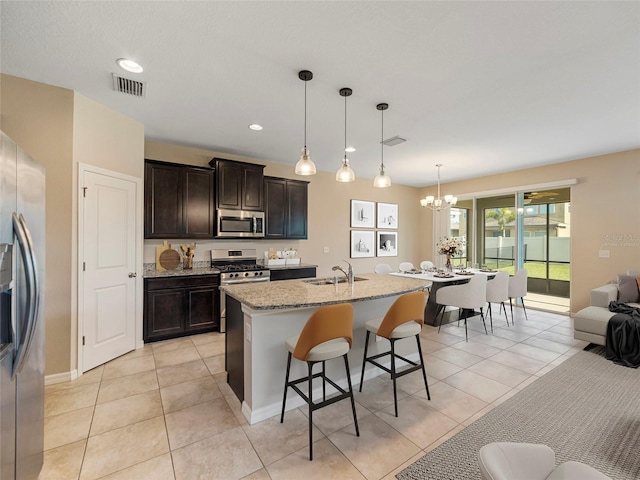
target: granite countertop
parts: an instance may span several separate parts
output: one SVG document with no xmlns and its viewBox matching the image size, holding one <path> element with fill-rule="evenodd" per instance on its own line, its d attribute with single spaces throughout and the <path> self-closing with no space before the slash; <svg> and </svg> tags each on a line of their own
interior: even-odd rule
<svg viewBox="0 0 640 480">
<path fill-rule="evenodd" d="M 161 271 L 151 270 L 145 270 L 143 277 L 146 278 L 158 278 L 169 277 L 188 276 L 207 275 L 220 274 L 220 270 L 216 268 L 206 267 L 195 267 L 192 269 L 184 269 L 183 270 L 181 266 L 176 269 L 172 270 Z"/>
<path fill-rule="evenodd" d="M 355 276 L 367 280 L 357 281 L 352 285 L 345 283 L 325 285 L 313 285 L 301 280 L 297 280 L 229 285 L 222 286 L 220 289 L 250 308 L 256 310 L 268 310 L 313 307 L 348 302 L 364 301 L 398 295 L 415 291 L 422 290 L 432 282 L 418 279 L 372 274 L 358 274 Z"/>
</svg>

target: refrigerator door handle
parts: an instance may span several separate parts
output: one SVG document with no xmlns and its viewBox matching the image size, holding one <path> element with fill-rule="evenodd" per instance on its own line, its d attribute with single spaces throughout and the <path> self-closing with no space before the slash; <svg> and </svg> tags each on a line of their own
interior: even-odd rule
<svg viewBox="0 0 640 480">
<path fill-rule="evenodd" d="M 25 349 L 23 359 L 27 358 L 31 349 L 38 319 L 40 296 L 40 285 L 37 264 L 33 239 L 23 215 L 19 214 L 19 219 L 26 237 L 28 248 L 32 272 L 32 281 L 33 287 L 31 300 L 32 304 L 30 309 L 31 317 L 29 323 Z M 19 372 L 22 368 L 22 364 L 18 364 Z"/>
<path fill-rule="evenodd" d="M 32 313 L 34 293 L 33 276 L 32 269 L 33 265 L 31 261 L 30 244 L 21 219 L 13 212 L 13 225 L 17 240 L 20 247 L 21 258 L 25 269 L 26 291 L 26 297 L 27 299 L 24 318 L 25 326 L 17 325 L 18 338 L 18 342 L 12 375 L 14 377 L 21 370 L 26 358 L 26 353 L 30 332 L 31 334 Z M 25 332 L 24 339 L 19 333 Z"/>
</svg>

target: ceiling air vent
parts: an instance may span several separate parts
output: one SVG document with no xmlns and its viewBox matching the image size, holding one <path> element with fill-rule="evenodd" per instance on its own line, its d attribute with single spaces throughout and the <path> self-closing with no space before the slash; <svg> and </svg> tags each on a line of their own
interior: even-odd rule
<svg viewBox="0 0 640 480">
<path fill-rule="evenodd" d="M 394 136 L 383 141 L 382 143 L 387 146 L 393 146 L 406 142 L 406 139 L 403 138 L 399 136 Z"/>
<path fill-rule="evenodd" d="M 113 73 L 113 81 L 114 91 L 138 97 L 145 97 L 146 91 L 146 83 L 137 81 L 126 78 Z"/>
</svg>

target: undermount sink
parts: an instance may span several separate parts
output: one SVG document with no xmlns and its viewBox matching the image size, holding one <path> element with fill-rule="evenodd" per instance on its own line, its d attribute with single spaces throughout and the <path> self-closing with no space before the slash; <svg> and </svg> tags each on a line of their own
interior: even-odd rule
<svg viewBox="0 0 640 480">
<path fill-rule="evenodd" d="M 315 285 L 330 285 L 335 284 L 337 279 L 337 283 L 346 283 L 347 279 L 344 277 L 338 277 L 336 278 L 332 277 L 330 278 L 319 278 L 307 280 L 303 280 L 304 283 Z M 354 277 L 355 282 L 359 281 L 368 280 L 367 278 L 361 277 Z"/>
</svg>

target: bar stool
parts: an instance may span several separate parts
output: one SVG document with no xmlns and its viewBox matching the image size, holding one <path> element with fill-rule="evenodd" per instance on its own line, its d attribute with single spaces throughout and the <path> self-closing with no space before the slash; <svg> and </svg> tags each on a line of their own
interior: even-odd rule
<svg viewBox="0 0 640 480">
<path fill-rule="evenodd" d="M 288 355 L 281 418 L 279 422 L 283 423 L 288 389 L 290 386 L 308 404 L 309 412 L 309 460 L 313 460 L 312 445 L 312 413 L 316 410 L 350 397 L 355 427 L 356 435 L 360 436 L 356 413 L 347 354 L 352 346 L 353 336 L 353 307 L 347 303 L 322 307 L 312 314 L 306 323 L 300 335 L 291 337 L 286 340 Z M 348 389 L 347 391 L 325 376 L 325 361 L 340 357 L 344 359 Z M 290 369 L 292 356 L 299 360 L 307 363 L 308 376 L 289 381 Z M 314 403 L 312 398 L 313 378 L 322 378 L 323 398 L 321 402 Z M 327 382 L 340 393 L 328 399 L 326 397 L 326 386 Z M 308 382 L 308 395 L 304 394 L 297 385 L 304 382 Z M 322 362 L 322 371 L 313 375 L 313 365 Z"/>
<path fill-rule="evenodd" d="M 397 392 L 396 379 L 413 372 L 421 369 L 422 371 L 428 399 L 430 400 L 430 396 L 419 336 L 423 321 L 426 298 L 424 292 L 420 291 L 401 295 L 391 306 L 383 319 L 375 319 L 365 322 L 366 334 L 365 346 L 359 390 L 361 393 L 363 384 L 365 367 L 368 362 L 390 374 L 393 382 L 395 413 L 398 418 Z M 413 362 L 395 353 L 395 342 L 400 339 L 407 338 L 415 335 L 417 343 L 420 363 Z M 390 343 L 390 351 L 367 357 L 369 338 L 371 333 L 387 339 Z M 375 360 L 390 354 L 391 360 L 391 368 L 382 365 Z M 412 366 L 398 372 L 396 368 L 396 358 L 401 360 Z"/>
</svg>

